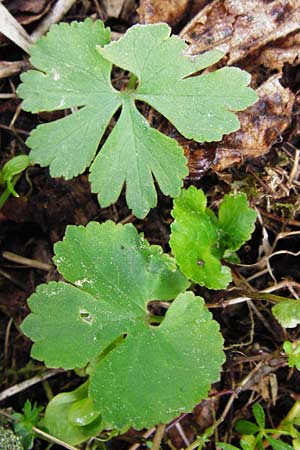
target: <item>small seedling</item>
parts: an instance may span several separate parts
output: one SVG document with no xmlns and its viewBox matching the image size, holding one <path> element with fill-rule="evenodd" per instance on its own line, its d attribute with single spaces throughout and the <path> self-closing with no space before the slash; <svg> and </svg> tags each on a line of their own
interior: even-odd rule
<svg viewBox="0 0 300 450">
<path fill-rule="evenodd" d="M 42 111 L 73 109 L 73 113 L 59 120 L 38 126 L 26 142 L 31 149 L 31 162 L 50 167 L 51 176 L 69 179 L 83 172 L 89 167 L 92 191 L 97 194 L 101 206 L 106 207 L 117 200 L 124 184 L 126 184 L 126 198 L 129 206 L 137 217 L 143 218 L 157 202 L 154 177 L 164 195 L 179 196 L 183 178 L 188 174 L 187 162 L 182 149 L 175 140 L 152 128 L 136 106 L 136 101 L 145 102 L 168 119 L 184 137 L 200 142 L 217 141 L 225 134 L 239 129 L 239 122 L 235 112 L 245 109 L 256 101 L 257 97 L 254 91 L 248 87 L 251 75 L 235 67 L 227 67 L 201 75 L 196 74 L 221 59 L 224 54 L 216 49 L 197 56 L 188 55 L 186 43 L 177 36 L 170 36 L 171 30 L 167 24 L 137 25 L 129 29 L 119 41 L 110 43 L 110 32 L 101 21 L 92 22 L 89 18 L 81 23 L 61 24 L 53 26 L 47 36 L 40 39 L 31 49 L 31 62 L 35 69 L 21 75 L 22 83 L 16 92 L 23 100 L 23 109 L 35 113 Z M 111 72 L 113 64 L 131 73 L 127 87 L 122 91 L 118 91 L 111 85 Z M 120 108 L 120 115 L 111 133 L 96 157 L 98 146 L 112 118 Z"/>
<path fill-rule="evenodd" d="M 139 429 L 161 423 L 166 423 L 181 413 L 189 411 L 202 399 L 206 397 L 211 384 L 219 378 L 221 366 L 224 361 L 223 340 L 217 324 L 205 306 L 203 299 L 186 290 L 189 286 L 189 282 L 176 266 L 175 261 L 157 246 L 150 246 L 131 224 L 121 226 L 109 221 L 102 224 L 91 222 L 85 227 L 69 226 L 63 241 L 55 245 L 55 262 L 59 272 L 67 282 L 52 282 L 40 286 L 28 301 L 32 312 L 22 324 L 22 331 L 33 340 L 32 357 L 45 362 L 48 367 L 60 367 L 69 369 L 85 367 L 89 377 L 84 391 L 75 391 L 50 403 L 46 411 L 46 426 L 60 438 L 67 438 L 60 424 L 68 421 L 72 430 L 79 429 L 68 437 L 70 443 L 76 444 L 86 439 L 101 427 L 123 431 L 131 427 Z M 152 301 L 170 301 L 175 298 L 164 317 L 151 316 L 146 306 Z M 65 401 L 67 405 L 63 412 L 65 418 L 60 422 L 62 412 L 61 405 Z"/>
<path fill-rule="evenodd" d="M 225 289 L 231 280 L 231 268 L 222 264 L 222 260 L 236 263 L 238 259 L 235 252 L 250 238 L 253 231 L 257 214 L 253 209 L 249 208 L 246 195 L 242 193 L 234 195 L 225 195 L 219 209 L 218 218 L 207 205 L 207 200 L 203 191 L 192 186 L 187 190 L 182 190 L 180 197 L 174 200 L 174 207 L 171 213 L 175 220 L 171 227 L 171 233 L 170 246 L 180 268 L 186 277 L 203 286 L 213 289 Z"/>
<path fill-rule="evenodd" d="M 0 210 L 8 198 L 10 194 L 14 195 L 15 197 L 19 197 L 18 193 L 16 192 L 14 187 L 19 178 L 21 173 L 28 167 L 30 166 L 30 161 L 28 156 L 24 155 L 19 155 L 6 162 L 0 171 L 0 185 L 6 186 L 6 188 L 0 197 Z"/>
<path fill-rule="evenodd" d="M 32 428 L 37 425 L 40 420 L 40 414 L 44 407 L 38 407 L 35 403 L 32 407 L 30 400 L 26 400 L 23 410 L 23 414 L 21 413 L 14 413 L 12 416 L 14 420 L 14 430 L 16 434 L 20 437 L 22 445 L 25 450 L 29 450 L 33 448 L 34 441 L 35 435 Z"/>
<path fill-rule="evenodd" d="M 255 420 L 255 423 L 247 420 L 239 420 L 236 424 L 236 430 L 243 435 L 240 444 L 242 450 L 262 450 L 270 447 L 274 450 L 293 450 L 293 447 L 286 443 L 278 439 L 276 439 L 271 435 L 285 435 L 290 436 L 290 433 L 284 430 L 266 428 L 265 419 L 265 414 L 263 408 L 258 404 L 254 404 L 252 409 Z M 240 450 L 240 448 L 233 446 L 233 445 L 219 442 L 217 446 L 224 450 Z"/>
</svg>

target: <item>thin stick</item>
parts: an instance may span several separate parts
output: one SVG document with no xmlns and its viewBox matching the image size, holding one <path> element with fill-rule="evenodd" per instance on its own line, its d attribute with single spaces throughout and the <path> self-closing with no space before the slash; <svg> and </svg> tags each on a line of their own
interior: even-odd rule
<svg viewBox="0 0 300 450">
<path fill-rule="evenodd" d="M 58 0 L 57 2 L 40 24 L 34 31 L 31 35 L 31 39 L 35 42 L 48 31 L 52 24 L 58 23 L 71 8 L 76 0 Z"/>
<path fill-rule="evenodd" d="M 59 445 L 69 450 L 78 450 L 77 448 L 70 445 L 51 435 L 43 431 L 38 428 L 34 427 L 32 427 L 32 431 L 38 436 L 52 443 L 58 444 Z"/>
<path fill-rule="evenodd" d="M 145 439 L 149 438 L 155 431 L 157 429 L 154 427 L 148 430 L 144 433 L 143 433 L 142 437 Z M 138 442 L 134 444 L 128 449 L 131 450 L 136 450 L 140 447 L 141 443 L 139 442 Z"/>
<path fill-rule="evenodd" d="M 166 424 L 159 424 L 156 430 L 152 443 L 151 450 L 159 450 L 161 442 L 163 438 L 166 426 Z"/>
<path fill-rule="evenodd" d="M 54 369 L 56 370 L 51 370 L 44 373 L 45 374 L 35 376 L 30 379 L 26 380 L 15 385 L 1 392 L 0 393 L 0 401 L 6 400 L 6 399 L 23 391 L 30 387 L 55 375 L 64 372 L 60 369 Z"/>
<path fill-rule="evenodd" d="M 37 260 L 24 257 L 8 251 L 3 251 L 2 254 L 3 258 L 16 263 L 19 264 L 38 269 L 43 270 L 47 272 L 49 272 L 53 266 L 50 264 L 44 263 Z"/>
</svg>

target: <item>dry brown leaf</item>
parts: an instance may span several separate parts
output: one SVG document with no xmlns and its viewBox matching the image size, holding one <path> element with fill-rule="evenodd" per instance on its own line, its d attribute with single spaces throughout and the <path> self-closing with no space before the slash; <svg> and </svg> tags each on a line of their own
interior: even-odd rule
<svg viewBox="0 0 300 450">
<path fill-rule="evenodd" d="M 273 43 L 266 46 L 259 55 L 257 59 L 257 64 L 267 67 L 272 70 L 276 70 L 281 71 L 285 63 L 294 64 L 299 64 L 300 60 L 300 30 L 288 36 Z"/>
<path fill-rule="evenodd" d="M 300 17 L 300 4 L 299 0 L 226 0 L 215 0 L 207 6 L 182 30 L 181 35 L 190 45 L 190 52 L 196 54 L 214 48 L 218 48 L 226 53 L 228 60 L 228 64 L 232 64 L 257 50 L 268 43 L 283 37 L 299 29 Z"/>
<path fill-rule="evenodd" d="M 189 0 L 140 0 L 140 8 L 139 6 L 138 11 L 140 18 L 140 22 L 144 24 L 154 23 L 161 22 L 165 22 L 170 25 L 174 25 L 180 21 L 183 17 L 186 11 L 186 9 L 189 3 Z"/>
<path fill-rule="evenodd" d="M 224 137 L 222 141 L 218 143 L 203 146 L 180 139 L 179 142 L 184 148 L 189 161 L 190 178 L 195 179 L 199 178 L 210 168 L 216 171 L 223 170 L 231 165 L 241 163 L 244 159 L 249 158 L 259 157 L 268 152 L 272 146 L 291 123 L 292 108 L 295 100 L 295 96 L 289 89 L 283 88 L 279 81 L 280 76 L 276 75 L 269 79 L 256 90 L 260 98 L 253 106 L 238 114 L 241 125 L 239 130 Z"/>
</svg>

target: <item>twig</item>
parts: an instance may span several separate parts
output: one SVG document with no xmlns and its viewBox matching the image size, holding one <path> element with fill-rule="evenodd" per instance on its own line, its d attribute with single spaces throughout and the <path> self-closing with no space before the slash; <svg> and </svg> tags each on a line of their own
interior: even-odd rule
<svg viewBox="0 0 300 450">
<path fill-rule="evenodd" d="M 151 450 L 159 450 L 162 439 L 163 438 L 166 426 L 166 424 L 159 424 L 156 430 L 152 443 Z"/>
<path fill-rule="evenodd" d="M 34 427 L 32 427 L 32 431 L 38 436 L 52 443 L 58 444 L 59 445 L 69 450 L 78 450 L 77 448 L 70 445 L 51 435 L 43 431 L 38 428 Z"/>
<path fill-rule="evenodd" d="M 54 6 L 39 25 L 33 32 L 31 36 L 32 41 L 36 41 L 48 31 L 52 24 L 59 22 L 70 9 L 72 7 L 76 0 L 58 0 Z"/>
<path fill-rule="evenodd" d="M 24 29 L 11 14 L 4 5 L 0 2 L 0 32 L 3 34 L 26 52 L 29 53 L 29 50 L 32 44 L 31 38 Z"/>
<path fill-rule="evenodd" d="M 2 251 L 2 257 L 8 260 L 16 263 L 19 264 L 34 268 L 48 272 L 50 271 L 53 266 L 50 264 L 44 263 L 37 260 L 24 257 L 8 251 L 4 251 L 3 253 Z"/>
<path fill-rule="evenodd" d="M 54 370 L 50 370 L 41 375 L 38 375 L 17 384 L 1 392 L 0 393 L 0 401 L 6 400 L 6 399 L 23 391 L 30 387 L 55 375 L 64 371 L 60 369 L 56 369 Z"/>
<path fill-rule="evenodd" d="M 5 278 L 13 283 L 17 286 L 19 287 L 26 292 L 28 291 L 27 287 L 22 283 L 17 280 L 12 276 L 8 273 L 2 269 L 0 267 L 0 276 L 1 276 Z"/>
<path fill-rule="evenodd" d="M 17 74 L 27 67 L 28 63 L 24 61 L 0 61 L 0 79 L 9 77 Z"/>
<path fill-rule="evenodd" d="M 144 433 L 143 433 L 142 437 L 145 439 L 149 438 L 155 431 L 157 429 L 154 427 L 148 430 Z M 140 447 L 141 443 L 139 442 L 138 442 L 134 444 L 128 449 L 131 450 L 136 450 Z"/>
<path fill-rule="evenodd" d="M 289 283 L 297 286 L 295 287 L 300 287 L 300 283 L 289 281 L 291 280 L 287 280 L 269 287 L 263 290 L 258 292 L 254 291 L 249 292 L 245 292 L 245 296 L 238 297 L 217 303 L 206 304 L 208 308 L 224 308 L 228 306 L 240 303 L 251 300 L 251 299 L 256 300 L 267 300 L 275 303 L 287 300 L 288 298 L 271 294 L 269 293 L 287 287 Z"/>
</svg>

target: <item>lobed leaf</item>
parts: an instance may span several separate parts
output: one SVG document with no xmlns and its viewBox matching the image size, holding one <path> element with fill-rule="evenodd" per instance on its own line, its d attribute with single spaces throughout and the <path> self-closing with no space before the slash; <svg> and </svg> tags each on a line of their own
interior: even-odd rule
<svg viewBox="0 0 300 450">
<path fill-rule="evenodd" d="M 207 201 L 204 193 L 192 186 L 187 190 L 182 190 L 180 197 L 174 200 L 174 206 L 171 214 L 175 220 L 171 226 L 170 246 L 180 268 L 187 277 L 201 285 L 213 289 L 224 289 L 231 280 L 231 271 L 229 267 L 221 264 L 221 259 L 232 259 L 232 253 L 239 248 L 249 238 L 254 228 L 256 213 L 248 207 L 245 194 L 239 194 L 235 196 L 225 196 L 220 208 L 218 219 L 210 209 L 206 207 Z"/>
<path fill-rule="evenodd" d="M 210 384 L 218 378 L 221 365 L 224 360 L 221 337 L 218 324 L 213 320 L 202 299 L 189 292 L 180 295 L 190 284 L 177 268 L 173 259 L 162 253 L 161 247 L 149 245 L 132 225 L 121 226 L 109 221 L 102 224 L 92 222 L 85 227 L 69 226 L 63 241 L 55 245 L 55 261 L 59 271 L 70 284 L 63 282 L 53 282 L 39 287 L 28 301 L 32 312 L 23 322 L 22 329 L 34 342 L 32 354 L 36 359 L 44 360 L 48 366 L 69 368 L 82 367 L 89 363 L 90 382 L 89 395 L 96 411 L 100 412 L 104 423 L 121 430 L 131 427 L 141 428 L 167 421 L 184 411 L 190 411 L 199 400 L 207 395 Z M 147 308 L 148 301 L 169 300 L 177 297 L 159 326 L 153 326 Z"/>
<path fill-rule="evenodd" d="M 220 51 L 214 50 L 198 57 L 188 56 L 186 52 L 187 47 L 183 40 L 175 36 L 170 37 L 171 29 L 167 24 L 156 24 L 148 26 L 137 25 L 129 29 L 125 35 L 119 41 L 111 43 L 99 49 L 100 54 L 113 63 L 124 69 L 132 72 L 138 77 L 139 83 L 136 93 L 135 98 L 146 102 L 166 117 L 178 130 L 185 137 L 200 142 L 221 140 L 223 134 L 235 131 L 239 128 L 239 122 L 233 111 L 243 110 L 255 102 L 257 97 L 254 91 L 246 87 L 250 82 L 250 75 L 237 68 L 224 68 L 214 72 L 195 77 L 187 77 L 218 61 L 224 55 Z"/>
<path fill-rule="evenodd" d="M 129 206 L 137 217 L 143 218 L 157 201 L 153 177 L 165 195 L 178 196 L 184 178 L 188 172 L 183 151 L 174 140 L 151 128 L 146 120 L 136 108 L 135 101 L 143 101 L 152 106 L 174 124 L 183 135 L 201 142 L 221 139 L 222 135 L 238 129 L 239 122 L 234 112 L 245 108 L 256 100 L 256 94 L 249 87 L 249 75 L 236 68 L 225 68 L 215 72 L 199 76 L 189 77 L 222 58 L 222 52 L 214 50 L 196 57 L 187 55 L 187 48 L 183 40 L 170 34 L 171 29 L 165 24 L 134 26 L 117 42 L 109 44 L 109 32 L 100 21 L 93 22 L 89 19 L 81 23 L 61 24 L 53 26 L 47 35 L 31 48 L 31 62 L 36 69 L 21 75 L 22 84 L 18 87 L 18 94 L 23 100 L 23 109 L 33 112 L 73 108 L 73 114 L 50 123 L 39 125 L 26 141 L 31 149 L 30 157 L 33 163 L 49 166 L 51 175 L 68 179 L 81 173 L 92 163 L 90 178 L 93 192 L 97 193 L 102 207 L 116 201 L 124 184 L 126 185 L 126 198 Z M 122 93 L 114 89 L 110 80 L 112 63 L 132 72 L 138 77 L 139 83 L 136 89 L 129 85 Z M 111 119 L 121 106 L 122 111 L 114 129 L 95 160 L 97 148 Z"/>
</svg>

